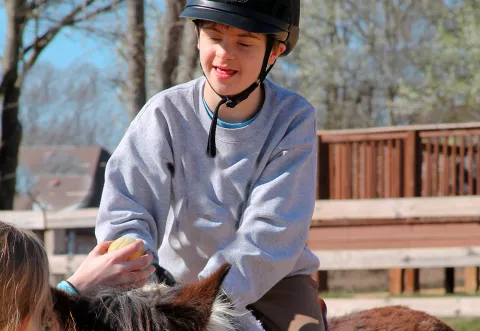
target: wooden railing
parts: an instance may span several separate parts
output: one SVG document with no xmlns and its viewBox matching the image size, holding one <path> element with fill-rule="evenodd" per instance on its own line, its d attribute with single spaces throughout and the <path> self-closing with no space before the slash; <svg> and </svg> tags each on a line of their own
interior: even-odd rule
<svg viewBox="0 0 480 331">
<path fill-rule="evenodd" d="M 85 254 L 79 254 L 79 241 L 86 241 L 85 246 L 82 253 L 92 250 L 96 242 L 93 231 L 95 226 L 96 218 L 98 211 L 96 208 L 54 212 L 50 211 L 45 212 L 39 211 L 0 211 L 0 220 L 11 223 L 18 227 L 34 231 L 43 241 L 46 251 L 49 257 L 52 285 L 57 283 L 74 272 L 85 258 Z"/>
<path fill-rule="evenodd" d="M 331 270 L 379 269 L 389 268 L 396 270 L 418 268 L 436 268 L 480 266 L 480 196 L 454 197 L 370 199 L 317 200 L 307 245 L 321 259 L 320 272 Z M 94 241 L 93 230 L 98 209 L 83 209 L 66 212 L 49 212 L 45 213 L 33 211 L 9 212 L 0 212 L 0 219 L 14 224 L 20 227 L 34 230 L 43 238 L 50 262 L 51 270 L 55 282 L 75 271 L 86 256 L 78 253 L 78 239 L 86 229 L 91 230 L 86 236 Z M 478 276 L 472 274 L 465 278 L 465 287 L 468 293 L 475 293 L 478 288 Z M 391 286 L 400 286 L 393 279 Z M 393 293 L 401 293 L 401 289 Z"/>
<path fill-rule="evenodd" d="M 480 139 L 480 123 L 468 123 L 468 124 L 420 126 L 355 130 L 319 131 L 319 174 L 318 197 L 322 199 L 350 199 L 422 196 L 473 195 L 480 191 L 480 166 L 480 155 L 479 151 Z"/>
<path fill-rule="evenodd" d="M 462 197 L 431 197 L 364 199 L 321 200 L 317 201 L 308 240 L 308 246 L 320 258 L 321 264 L 318 278 L 322 290 L 328 290 L 327 270 L 390 269 L 390 293 L 395 294 L 419 290 L 419 285 L 415 284 L 418 288 L 410 288 L 413 275 L 406 272 L 423 268 L 442 268 L 465 267 L 464 288 L 467 293 L 476 293 L 479 285 L 478 267 L 480 260 L 480 196 L 464 196 Z M 455 290 L 451 279 L 446 278 L 445 289 L 447 293 Z"/>
<path fill-rule="evenodd" d="M 415 126 L 327 131 L 319 131 L 318 180 L 317 199 L 359 199 L 411 197 L 459 196 L 480 194 L 480 123 Z M 419 282 L 418 269 L 398 270 L 391 269 L 391 291 L 395 293 L 403 286 L 407 292 L 417 291 Z M 449 290 L 453 288 L 453 268 L 447 268 L 445 272 Z M 478 275 L 478 268 L 466 268 L 466 275 Z M 318 276 L 324 279 L 328 276 L 324 273 Z M 368 219 L 363 221 L 369 223 Z"/>
</svg>

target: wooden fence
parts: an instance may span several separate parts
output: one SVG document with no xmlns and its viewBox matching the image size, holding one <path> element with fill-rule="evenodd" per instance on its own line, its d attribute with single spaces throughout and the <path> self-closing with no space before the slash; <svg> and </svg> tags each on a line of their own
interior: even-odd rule
<svg viewBox="0 0 480 331">
<path fill-rule="evenodd" d="M 457 197 L 411 198 L 347 200 L 317 200 L 307 245 L 321 260 L 320 271 L 367 269 L 435 268 L 480 266 L 480 196 Z M 82 209 L 68 212 L 48 212 L 44 213 L 36 211 L 8 212 L 0 212 L 0 218 L 17 226 L 34 230 L 43 238 L 50 262 L 52 276 L 52 282 L 56 282 L 77 269 L 86 256 L 78 251 L 78 242 L 81 236 L 91 239 L 91 249 L 94 243 L 93 230 L 98 209 Z M 466 292 L 475 293 L 478 288 L 478 276 L 470 275 L 465 280 Z M 443 227 L 447 227 L 446 231 L 436 231 Z M 85 229 L 91 230 L 85 235 Z"/>
<path fill-rule="evenodd" d="M 386 269 L 390 269 L 390 293 L 395 294 L 420 290 L 418 284 L 408 284 L 409 277 L 404 270 L 418 270 L 422 268 L 442 268 L 465 267 L 464 288 L 467 293 L 476 293 L 479 286 L 478 268 L 480 260 L 480 196 L 465 196 L 461 197 L 430 197 L 367 199 L 317 200 L 307 245 L 321 260 L 320 271 L 317 276 L 323 291 L 328 290 L 327 270 Z M 453 280 L 446 276 L 445 283 L 446 292 L 454 292 Z"/>
<path fill-rule="evenodd" d="M 429 197 L 475 195 L 480 194 L 480 123 L 416 126 L 328 131 L 319 131 L 319 156 L 317 199 L 361 199 L 411 197 Z M 391 292 L 396 293 L 403 287 L 407 293 L 418 290 L 418 269 L 392 269 L 390 273 L 391 279 Z M 445 274 L 448 291 L 453 287 L 453 268 L 446 268 Z M 478 268 L 466 268 L 466 275 L 471 278 L 478 273 Z M 449 216 L 449 224 L 462 221 Z M 323 273 L 318 276 L 326 280 L 327 274 Z M 369 223 L 369 218 L 363 220 L 365 226 Z M 448 231 L 448 226 L 444 225 L 443 232 Z M 440 227 L 436 231 L 442 231 Z"/>
</svg>

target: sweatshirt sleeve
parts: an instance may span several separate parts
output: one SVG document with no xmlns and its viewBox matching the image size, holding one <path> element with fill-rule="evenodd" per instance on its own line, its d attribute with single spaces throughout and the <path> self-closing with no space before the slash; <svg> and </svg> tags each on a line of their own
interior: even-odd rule
<svg viewBox="0 0 480 331">
<path fill-rule="evenodd" d="M 237 233 L 236 239 L 222 250 L 212 256 L 198 278 L 205 278 L 227 261 L 232 267 L 223 284 L 224 289 L 239 309 L 257 301 L 273 286 L 292 271 L 300 255 L 305 248 L 314 208 L 315 198 L 317 151 L 317 142 L 314 109 L 310 106 L 308 110 L 298 115 L 292 122 L 282 141 L 276 147 L 268 163 L 259 179 L 253 187 Z"/>
<path fill-rule="evenodd" d="M 96 223 L 95 234 L 99 242 L 116 239 L 123 236 L 127 236 L 143 240 L 145 244 L 145 249 L 152 252 L 156 261 L 158 261 L 157 250 L 161 243 L 165 229 L 165 224 L 169 209 L 171 189 L 171 171 L 173 160 L 167 125 L 160 111 L 151 104 L 147 104 L 132 123 L 108 162 L 105 171 L 105 182 Z"/>
</svg>

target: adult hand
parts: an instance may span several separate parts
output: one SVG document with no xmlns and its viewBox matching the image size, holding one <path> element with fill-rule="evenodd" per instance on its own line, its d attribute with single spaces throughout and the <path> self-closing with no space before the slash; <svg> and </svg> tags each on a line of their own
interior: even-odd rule
<svg viewBox="0 0 480 331">
<path fill-rule="evenodd" d="M 109 247 L 112 241 L 108 241 L 100 243 L 91 251 L 74 274 L 67 280 L 73 285 L 82 293 L 86 292 L 96 286 L 125 287 L 140 287 L 146 284 L 150 275 L 156 270 L 151 264 L 153 260 L 153 256 L 150 252 L 134 260 L 126 261 L 127 257 L 140 250 L 144 251 L 144 242 L 138 239 L 137 241 L 118 250 L 107 253 Z"/>
</svg>

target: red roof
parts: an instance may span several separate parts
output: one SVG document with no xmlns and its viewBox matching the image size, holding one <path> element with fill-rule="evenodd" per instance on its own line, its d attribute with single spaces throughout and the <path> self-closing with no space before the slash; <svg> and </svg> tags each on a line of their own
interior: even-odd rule
<svg viewBox="0 0 480 331">
<path fill-rule="evenodd" d="M 74 209 L 98 206 L 103 187 L 105 166 L 110 154 L 103 148 L 96 146 L 79 147 L 71 146 L 47 146 L 43 147 L 24 147 L 20 149 L 18 175 L 19 191 L 24 194 L 16 197 L 14 204 L 14 210 L 35 209 L 35 203 L 40 204 L 47 210 Z"/>
</svg>

